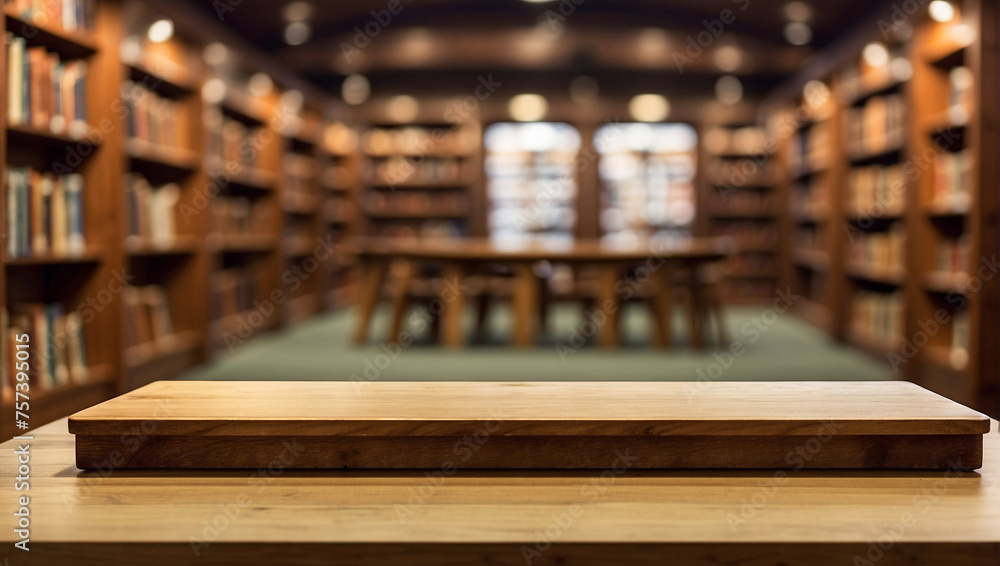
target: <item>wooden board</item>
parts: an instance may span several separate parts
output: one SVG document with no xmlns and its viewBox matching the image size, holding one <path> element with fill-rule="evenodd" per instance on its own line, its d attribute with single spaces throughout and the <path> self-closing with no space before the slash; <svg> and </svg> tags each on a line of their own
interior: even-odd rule
<svg viewBox="0 0 1000 566">
<path fill-rule="evenodd" d="M 68 430 L 77 436 L 77 467 L 90 470 L 111 464 L 115 468 L 264 468 L 290 444 L 305 447 L 289 468 L 439 468 L 460 465 L 467 468 L 601 468 L 618 453 L 629 450 L 641 468 L 865 468 L 976 469 L 982 464 L 982 435 L 990 430 L 988 417 L 907 382 L 780 383 L 713 382 L 202 382 L 168 381 L 155 383 L 71 416 Z"/>
<path fill-rule="evenodd" d="M 8 502 L 0 516 L 0 559 L 14 564 L 135 565 L 280 563 L 286 565 L 414 566 L 484 564 L 519 566 L 632 564 L 663 565 L 665 556 L 689 566 L 730 564 L 812 566 L 873 563 L 879 566 L 956 565 L 998 566 L 1000 558 L 1000 436 L 995 427 L 984 439 L 985 461 L 980 471 L 813 471 L 809 470 L 649 471 L 609 459 L 593 471 L 477 471 L 461 469 L 450 474 L 415 471 L 311 471 L 286 469 L 291 450 L 267 468 L 242 471 L 203 470 L 139 471 L 105 469 L 84 473 L 73 468 L 74 442 L 64 419 L 33 431 L 31 441 L 10 441 L 0 445 L 0 473 L 9 478 L 17 476 L 17 446 L 30 444 L 31 492 L 15 491 L 14 481 L 0 483 L 0 501 Z M 30 496 L 30 553 L 15 549 L 13 503 L 22 495 Z"/>
</svg>

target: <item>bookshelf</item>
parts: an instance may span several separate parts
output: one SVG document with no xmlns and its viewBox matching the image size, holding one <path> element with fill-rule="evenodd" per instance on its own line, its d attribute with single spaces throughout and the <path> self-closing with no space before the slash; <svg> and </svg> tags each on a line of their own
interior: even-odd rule
<svg viewBox="0 0 1000 566">
<path fill-rule="evenodd" d="M 997 7 L 988 1 L 964 0 L 952 21 L 939 24 L 922 12 L 884 38 L 855 36 L 852 49 L 838 47 L 850 57 L 805 71 L 797 83 L 803 94 L 775 114 L 775 123 L 798 118 L 786 145 L 786 180 L 792 188 L 789 206 L 792 222 L 790 285 L 802 298 L 795 311 L 839 338 L 887 363 L 898 375 L 984 411 L 997 410 L 998 386 L 996 350 L 987 341 L 997 335 L 997 282 L 988 266 L 997 252 L 996 191 L 980 190 L 997 177 L 997 95 L 995 50 Z M 821 83 L 833 94 L 826 135 L 812 134 L 820 122 L 800 109 L 810 88 Z M 819 271 L 825 273 L 822 286 L 812 285 Z M 810 164 L 814 146 L 822 157 Z M 817 188 L 830 193 L 817 200 Z"/>
<path fill-rule="evenodd" d="M 360 150 L 363 157 L 360 174 L 362 189 L 358 203 L 361 220 L 360 234 L 381 237 L 452 237 L 469 234 L 473 209 L 473 188 L 479 177 L 479 161 L 481 154 L 481 132 L 477 121 L 450 122 L 430 109 L 411 121 L 401 123 L 377 115 L 360 138 Z"/>
<path fill-rule="evenodd" d="M 319 182 L 322 201 L 320 214 L 321 236 L 328 243 L 339 248 L 347 238 L 357 233 L 359 212 L 357 207 L 361 157 L 358 152 L 358 136 L 356 130 L 342 122 L 334 121 L 325 126 L 320 149 L 320 164 L 321 170 Z M 359 275 L 351 256 L 339 249 L 330 260 L 325 262 L 324 301 L 324 308 L 336 309 L 352 302 Z"/>
<path fill-rule="evenodd" d="M 102 76 L 118 76 L 117 38 L 121 35 L 120 12 L 112 5 L 95 12 L 84 27 L 67 28 L 52 19 L 16 11 L 5 3 L 3 14 L 7 54 L 21 47 L 20 56 L 36 64 L 34 76 L 28 75 L 27 82 L 35 86 L 35 97 L 16 96 L 4 85 L 2 101 L 6 120 L 0 142 L 4 157 L 5 194 L 0 206 L 6 229 L 0 258 L 4 259 L 0 282 L 4 310 L 11 314 L 9 323 L 32 332 L 30 396 L 31 428 L 108 398 L 119 390 L 120 363 L 119 308 L 114 290 L 122 288 L 119 238 L 116 232 L 118 209 L 106 205 L 119 197 L 118 187 L 103 180 L 119 176 L 121 169 L 120 136 L 115 128 L 101 128 L 117 119 L 106 101 L 113 96 Z M 39 183 L 16 190 L 12 173 L 27 168 L 39 172 Z M 14 397 L 4 373 L 3 414 L 12 416 Z M 11 418 L 0 423 L 0 435 L 6 438 L 18 433 Z M 34 214 L 45 214 L 49 223 L 29 223 L 28 201 Z M 5 79 L 18 70 L 8 69 L 6 55 L 2 62 Z M 20 193 L 20 202 L 8 201 Z M 48 232 L 38 229 L 50 223 Z"/>
<path fill-rule="evenodd" d="M 205 69 L 196 44 L 179 35 L 158 43 L 148 40 L 146 31 L 161 15 L 140 2 L 128 2 L 123 5 L 123 38 L 118 52 L 121 60 L 122 147 L 124 168 L 122 173 L 123 263 L 134 278 L 122 296 L 122 332 L 123 336 L 122 389 L 130 390 L 151 382 L 173 377 L 204 360 L 207 294 L 191 292 L 192 287 L 203 288 L 207 285 L 208 251 L 204 242 L 207 216 L 198 208 L 207 179 L 201 157 L 205 144 L 200 117 L 203 111 L 201 84 Z"/>
<path fill-rule="evenodd" d="M 714 236 L 731 236 L 736 241 L 738 252 L 726 267 L 725 300 L 733 304 L 766 302 L 775 293 L 780 267 L 784 261 L 780 246 L 782 213 L 779 203 L 782 196 L 774 161 L 774 144 L 770 143 L 766 129 L 753 123 L 737 121 L 708 126 L 703 135 L 704 183 L 705 189 L 701 200 L 707 233 Z"/>
</svg>

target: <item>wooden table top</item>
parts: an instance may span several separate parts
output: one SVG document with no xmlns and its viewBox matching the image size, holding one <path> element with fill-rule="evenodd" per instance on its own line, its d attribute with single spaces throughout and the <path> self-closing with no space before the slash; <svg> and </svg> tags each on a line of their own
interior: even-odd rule
<svg viewBox="0 0 1000 566">
<path fill-rule="evenodd" d="M 735 245 L 732 239 L 724 237 L 696 238 L 674 243 L 650 241 L 632 244 L 623 244 L 592 239 L 581 239 L 565 242 L 503 242 L 482 238 L 448 238 L 399 241 L 391 239 L 359 238 L 352 243 L 353 252 L 363 257 L 401 257 L 426 260 L 483 261 L 520 261 L 601 262 L 606 261 L 625 262 L 674 259 L 711 260 L 727 257 L 735 251 Z"/>
<path fill-rule="evenodd" d="M 205 436 L 275 435 L 438 436 L 472 434 L 487 421 L 501 423 L 503 435 L 815 435 L 817 426 L 834 422 L 840 435 L 865 434 L 983 434 L 989 431 L 989 417 L 911 383 L 902 381 L 856 382 L 408 382 L 159 381 L 70 416 L 69 431 L 76 434 L 119 435 L 155 419 L 157 435 L 199 434 Z"/>
<path fill-rule="evenodd" d="M 6 441 L 0 448 L 4 481 L 0 487 L 0 539 L 11 564 L 51 563 L 110 564 L 142 559 L 145 565 L 192 563 L 195 555 L 205 559 L 197 564 L 249 563 L 270 556 L 276 564 L 406 564 L 549 564 L 554 559 L 576 556 L 570 563 L 604 564 L 646 552 L 648 564 L 662 564 L 665 551 L 676 557 L 700 555 L 697 564 L 722 563 L 723 556 L 744 556 L 745 564 L 824 563 L 833 550 L 865 553 L 875 541 L 890 535 L 890 547 L 878 566 L 901 563 L 910 553 L 940 564 L 995 564 L 1000 536 L 1000 439 L 995 421 L 985 440 L 985 462 L 978 472 L 752 472 L 653 472 L 628 469 L 627 461 L 609 463 L 606 472 L 459 472 L 439 479 L 420 472 L 331 472 L 283 471 L 278 461 L 271 471 L 213 472 L 81 472 L 74 467 L 74 442 L 63 419 L 34 431 L 30 443 L 31 491 L 14 491 L 17 441 Z M 19 496 L 30 496 L 31 553 L 13 549 L 15 518 L 11 511 Z M 56 561 L 54 556 L 89 556 L 92 560 Z M 443 561 L 442 552 L 464 556 L 465 560 Z M 526 562 L 525 548 L 543 558 Z M 308 560 L 301 553 L 323 553 Z"/>
</svg>

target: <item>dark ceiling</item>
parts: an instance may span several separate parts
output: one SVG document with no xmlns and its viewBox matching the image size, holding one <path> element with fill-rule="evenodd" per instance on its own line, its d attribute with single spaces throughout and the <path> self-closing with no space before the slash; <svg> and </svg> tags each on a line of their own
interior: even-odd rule
<svg viewBox="0 0 1000 566">
<path fill-rule="evenodd" d="M 230 10 L 218 11 L 220 0 L 184 0 L 313 82 L 335 94 L 346 73 L 360 71 L 370 79 L 374 95 L 403 90 L 415 92 L 462 90 L 481 73 L 503 73 L 509 82 L 529 84 L 538 89 L 564 87 L 574 76 L 585 74 L 598 79 L 603 92 L 669 86 L 694 91 L 708 90 L 720 73 L 707 53 L 721 44 L 741 45 L 749 60 L 736 74 L 741 75 L 747 94 L 763 93 L 799 68 L 810 55 L 865 22 L 876 26 L 871 17 L 885 2 L 881 0 L 810 1 L 813 38 L 807 46 L 793 46 L 783 38 L 785 0 L 555 0 L 534 4 L 519 0 L 312 0 L 311 38 L 303 45 L 289 46 L 281 39 L 285 22 L 281 13 L 288 1 L 242 0 Z M 533 59 L 521 52 L 525 32 L 549 27 L 561 30 L 546 53 Z M 686 50 L 708 27 L 723 32 L 686 67 L 684 79 L 679 81 L 675 56 L 696 53 Z M 662 29 L 669 38 L 652 59 L 634 51 L 637 39 L 652 28 Z M 342 51 L 366 25 L 378 32 L 348 65 Z M 407 38 L 415 29 L 436 43 L 436 52 L 416 59 Z M 373 26 L 373 9 L 385 19 L 386 8 L 396 2 L 401 8 L 386 25 Z"/>
</svg>

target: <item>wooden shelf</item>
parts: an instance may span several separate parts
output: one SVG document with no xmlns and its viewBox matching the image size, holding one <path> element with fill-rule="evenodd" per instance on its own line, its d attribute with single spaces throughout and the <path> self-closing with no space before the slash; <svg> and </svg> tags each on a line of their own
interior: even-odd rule
<svg viewBox="0 0 1000 566">
<path fill-rule="evenodd" d="M 100 263 L 102 260 L 102 249 L 95 247 L 88 247 L 82 254 L 72 255 L 36 254 L 23 257 L 5 258 L 4 263 L 8 267 L 23 266 L 61 266 L 84 265 Z"/>
<path fill-rule="evenodd" d="M 320 199 L 318 195 L 314 195 L 286 192 L 282 200 L 282 208 L 285 213 L 303 216 L 310 216 L 316 214 L 318 211 Z"/>
<path fill-rule="evenodd" d="M 236 187 L 261 191 L 274 191 L 278 180 L 275 174 L 265 170 L 236 163 L 225 164 L 216 159 L 210 159 L 207 164 L 209 177 L 229 180 L 228 184 Z M 231 170 L 236 171 L 235 175 L 229 172 Z"/>
<path fill-rule="evenodd" d="M 899 286 L 902 285 L 906 278 L 905 273 L 899 270 L 887 271 L 880 269 L 873 269 L 872 267 L 857 263 L 851 262 L 845 263 L 845 271 L 848 276 L 855 279 L 860 279 L 885 285 Z"/>
<path fill-rule="evenodd" d="M 895 78 L 890 77 L 878 83 L 869 85 L 860 85 L 856 92 L 848 98 L 848 105 L 852 106 L 856 106 L 876 96 L 892 93 L 901 89 L 905 82 Z"/>
<path fill-rule="evenodd" d="M 47 128 L 41 128 L 26 124 L 8 124 L 6 128 L 7 138 L 7 143 L 12 146 L 24 145 L 35 146 L 63 146 L 84 143 L 85 138 L 81 136 L 77 137 L 65 132 L 54 132 Z M 100 139 L 95 142 L 87 139 L 86 143 L 96 146 L 100 146 Z"/>
<path fill-rule="evenodd" d="M 286 238 L 282 244 L 282 249 L 285 256 L 292 258 L 300 258 L 312 255 L 316 248 L 317 244 L 316 240 L 312 238 L 297 238 Z"/>
<path fill-rule="evenodd" d="M 152 70 L 148 64 L 138 61 L 124 63 L 129 74 L 130 79 L 167 96 L 174 98 L 185 96 L 198 92 L 200 88 L 199 80 L 196 76 L 186 75 L 182 72 L 175 72 L 171 71 L 165 72 Z"/>
<path fill-rule="evenodd" d="M 881 161 L 893 157 L 897 157 L 904 149 L 903 143 L 895 143 L 876 150 L 848 150 L 848 158 L 851 163 L 855 165 Z"/>
<path fill-rule="evenodd" d="M 125 238 L 125 249 L 127 254 L 134 257 L 167 256 L 171 256 L 191 254 L 196 254 L 202 244 L 202 240 L 195 236 L 191 235 L 177 235 L 169 245 L 165 245 L 130 237 Z"/>
<path fill-rule="evenodd" d="M 968 273 L 934 272 L 924 273 L 924 286 L 927 291 L 940 294 L 965 294 L 961 289 L 965 289 L 965 284 L 969 281 L 970 277 Z"/>
<path fill-rule="evenodd" d="M 964 203 L 944 202 L 931 202 L 924 205 L 924 211 L 930 217 L 959 217 L 968 215 L 970 207 L 968 202 Z"/>
<path fill-rule="evenodd" d="M 88 57 L 98 51 L 97 44 L 89 32 L 62 29 L 61 27 L 22 18 L 11 6 L 4 6 L 4 12 L 6 19 L 6 30 L 24 38 L 24 30 L 29 28 L 36 31 L 28 40 L 28 45 L 39 45 L 58 54 L 65 59 L 74 59 Z"/>
<path fill-rule="evenodd" d="M 157 145 L 141 139 L 132 138 L 125 141 L 125 154 L 135 163 L 136 162 L 157 168 L 165 169 L 184 174 L 190 173 L 198 169 L 201 160 L 198 154 L 181 148 L 174 148 Z"/>
<path fill-rule="evenodd" d="M 847 220 L 855 223 L 861 221 L 873 221 L 896 220 L 903 218 L 905 211 L 901 205 L 892 210 L 885 210 L 877 215 L 870 211 L 858 210 L 849 210 L 846 214 Z"/>
<path fill-rule="evenodd" d="M 470 182 L 457 180 L 453 181 L 429 182 L 425 182 L 405 181 L 397 183 L 391 183 L 386 181 L 370 179 L 365 181 L 365 185 L 370 188 L 375 189 L 393 190 L 397 189 L 420 190 L 454 190 L 467 188 Z"/>
</svg>

